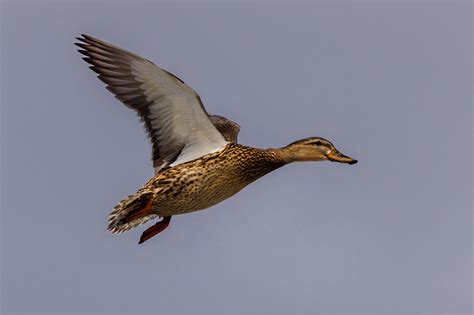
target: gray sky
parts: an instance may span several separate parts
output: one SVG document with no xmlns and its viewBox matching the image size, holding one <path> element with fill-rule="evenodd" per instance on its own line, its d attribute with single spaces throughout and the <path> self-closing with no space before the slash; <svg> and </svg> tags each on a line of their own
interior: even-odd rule
<svg viewBox="0 0 474 315">
<path fill-rule="evenodd" d="M 2 1 L 2 256 L 2 307 L 5 314 L 232 312 L 397 313 L 472 313 L 472 201 L 472 6 L 470 1 L 314 2 L 186 2 L 132 1 L 48 2 Z M 167 231 L 141 246 L 136 245 L 144 226 L 117 237 L 106 231 L 108 213 L 119 200 L 138 189 L 152 174 L 149 144 L 135 114 L 115 100 L 83 62 L 72 43 L 80 33 L 90 34 L 140 54 L 178 75 L 199 92 L 209 112 L 229 117 L 242 125 L 240 142 L 257 147 L 278 147 L 307 136 L 322 136 L 332 141 L 341 151 L 360 160 L 355 167 L 326 162 L 293 164 L 271 173 L 232 198 L 208 210 L 174 217 Z"/>
</svg>

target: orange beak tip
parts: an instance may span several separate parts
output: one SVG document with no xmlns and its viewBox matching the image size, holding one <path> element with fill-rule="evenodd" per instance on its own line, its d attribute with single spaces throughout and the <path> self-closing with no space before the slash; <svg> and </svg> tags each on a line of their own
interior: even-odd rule
<svg viewBox="0 0 474 315">
<path fill-rule="evenodd" d="M 339 152 L 335 153 L 337 154 L 329 154 L 328 157 L 329 160 L 335 162 L 343 163 L 351 165 L 358 163 L 358 160 L 354 159 L 351 158 Z"/>
</svg>

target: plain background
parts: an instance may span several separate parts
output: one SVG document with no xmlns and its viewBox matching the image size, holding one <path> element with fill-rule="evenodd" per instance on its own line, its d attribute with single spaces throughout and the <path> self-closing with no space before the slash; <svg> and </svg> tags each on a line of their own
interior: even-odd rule
<svg viewBox="0 0 474 315">
<path fill-rule="evenodd" d="M 2 262 L 2 311 L 7 314 L 40 313 L 50 314 L 87 313 L 277 313 L 471 313 L 472 283 L 472 5 L 470 1 L 231 2 L 89 1 L 3 1 L 2 6 Z M 105 230 L 109 211 L 123 197 L 136 191 L 152 174 L 149 144 L 135 115 L 112 97 L 74 50 L 74 37 L 81 33 L 90 34 L 141 54 L 181 77 L 199 92 L 209 112 L 229 117 L 241 124 L 240 143 L 261 147 L 278 147 L 307 136 L 322 136 L 331 140 L 341 151 L 360 160 L 355 167 L 326 162 L 293 164 L 270 174 L 232 198 L 208 210 L 173 218 L 170 229 L 140 247 L 136 243 L 145 226 L 116 237 Z"/>
</svg>

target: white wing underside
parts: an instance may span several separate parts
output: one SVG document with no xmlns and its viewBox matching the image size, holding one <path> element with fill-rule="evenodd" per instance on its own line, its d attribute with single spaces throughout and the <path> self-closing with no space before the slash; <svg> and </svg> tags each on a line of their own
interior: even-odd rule
<svg viewBox="0 0 474 315">
<path fill-rule="evenodd" d="M 176 159 L 170 166 L 181 164 L 220 150 L 228 143 L 217 130 L 210 121 L 207 114 L 203 109 L 194 91 L 187 86 L 181 83 L 182 87 L 182 91 L 176 91 L 176 82 L 169 82 L 170 76 L 156 67 L 149 67 L 149 62 L 134 61 L 131 65 L 132 73 L 141 84 L 140 88 L 144 91 L 147 101 L 151 102 L 149 119 L 154 130 L 162 130 L 158 137 L 159 142 L 165 144 L 173 141 L 184 145 Z"/>
</svg>

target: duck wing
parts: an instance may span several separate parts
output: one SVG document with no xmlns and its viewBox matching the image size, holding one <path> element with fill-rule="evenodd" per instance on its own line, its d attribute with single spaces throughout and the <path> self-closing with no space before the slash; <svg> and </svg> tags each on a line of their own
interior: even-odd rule
<svg viewBox="0 0 474 315">
<path fill-rule="evenodd" d="M 110 91 L 124 104 L 137 112 L 144 124 L 152 145 L 152 158 L 155 169 L 184 163 L 223 149 L 228 143 L 211 121 L 197 93 L 180 79 L 146 59 L 126 50 L 87 35 L 82 35 L 75 44 L 81 48 L 79 52 L 86 56 L 84 60 L 90 64 L 92 70 L 98 74 L 98 78 L 106 84 L 106 88 Z"/>
<path fill-rule="evenodd" d="M 237 143 L 238 134 L 240 130 L 240 125 L 233 121 L 222 116 L 216 115 L 209 115 L 211 121 L 217 129 L 228 142 Z"/>
</svg>

